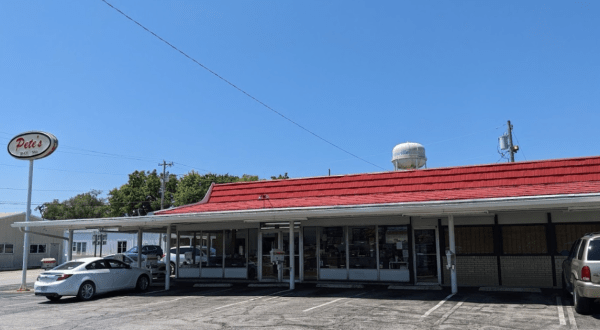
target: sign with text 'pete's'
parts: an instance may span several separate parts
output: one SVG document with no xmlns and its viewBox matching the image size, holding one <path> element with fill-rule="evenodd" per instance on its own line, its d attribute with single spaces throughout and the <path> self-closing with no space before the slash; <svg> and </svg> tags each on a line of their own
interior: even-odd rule
<svg viewBox="0 0 600 330">
<path fill-rule="evenodd" d="M 58 141 L 56 137 L 50 133 L 35 131 L 31 131 L 29 132 L 21 133 L 13 138 L 8 144 L 7 148 L 10 155 L 18 159 L 33 160 L 43 158 L 52 154 L 58 145 Z"/>
</svg>

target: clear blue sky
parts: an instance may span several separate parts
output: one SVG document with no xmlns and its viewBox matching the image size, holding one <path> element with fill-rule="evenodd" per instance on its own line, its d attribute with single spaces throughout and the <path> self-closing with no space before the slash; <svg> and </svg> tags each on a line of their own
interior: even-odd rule
<svg viewBox="0 0 600 330">
<path fill-rule="evenodd" d="M 600 2 L 572 1 L 145 1 L 106 0 L 217 74 L 310 131 L 377 166 L 361 161 L 311 135 L 237 90 L 164 43 L 101 1 L 2 1 L 0 7 L 0 139 L 5 151 L 0 152 L 0 212 L 25 212 L 28 162 L 12 158 L 5 150 L 11 137 L 28 130 L 44 130 L 58 137 L 60 146 L 52 156 L 34 162 L 33 206 L 55 199 L 63 200 L 94 188 L 106 192 L 125 183 L 133 170 L 154 170 L 163 159 L 176 163 L 169 171 L 182 175 L 192 170 L 234 175 L 251 174 L 266 178 L 286 172 L 294 177 L 357 173 L 392 170 L 391 151 L 396 144 L 411 140 L 425 145 L 430 168 L 499 162 L 497 139 L 506 129 L 506 121 L 511 119 L 521 151 L 515 156 L 518 161 L 599 155 L 600 93 Z"/>
</svg>

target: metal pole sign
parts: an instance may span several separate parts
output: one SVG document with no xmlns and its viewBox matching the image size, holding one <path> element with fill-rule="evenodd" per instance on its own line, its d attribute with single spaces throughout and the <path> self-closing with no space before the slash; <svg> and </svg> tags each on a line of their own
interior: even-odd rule
<svg viewBox="0 0 600 330">
<path fill-rule="evenodd" d="M 53 153 L 58 146 L 58 141 L 56 137 L 49 133 L 34 131 L 30 131 L 15 136 L 9 143 L 7 148 L 10 155 L 18 159 L 25 160 L 29 160 L 29 167 L 28 190 L 26 216 L 26 222 L 30 222 L 33 167 L 33 160 L 46 157 Z M 26 274 L 28 266 L 29 248 L 29 236 L 27 232 L 30 229 L 26 226 L 24 235 L 23 256 L 23 261 L 22 282 L 18 291 L 29 291 L 26 284 Z"/>
</svg>

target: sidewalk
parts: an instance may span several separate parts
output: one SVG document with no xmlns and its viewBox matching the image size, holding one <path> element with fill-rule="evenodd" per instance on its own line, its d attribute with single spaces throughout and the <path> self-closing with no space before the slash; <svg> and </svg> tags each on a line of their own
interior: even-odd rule
<svg viewBox="0 0 600 330">
<path fill-rule="evenodd" d="M 9 271 L 0 271 L 0 291 L 16 291 L 20 287 L 22 279 L 22 270 L 11 270 Z M 29 289 L 33 289 L 33 285 L 38 275 L 46 270 L 39 269 L 31 269 L 27 270 L 27 275 L 26 279 L 27 285 Z"/>
</svg>

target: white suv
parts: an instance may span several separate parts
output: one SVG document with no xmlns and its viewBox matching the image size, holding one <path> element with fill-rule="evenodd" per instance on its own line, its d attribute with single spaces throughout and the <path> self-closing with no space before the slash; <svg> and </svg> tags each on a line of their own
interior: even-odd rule
<svg viewBox="0 0 600 330">
<path fill-rule="evenodd" d="M 194 264 L 198 264 L 201 262 L 206 266 L 207 258 L 206 253 L 198 248 L 194 248 L 190 246 L 180 246 L 179 249 L 180 254 L 179 255 L 179 266 L 186 264 L 192 264 L 191 260 L 186 260 L 185 256 L 186 252 L 195 252 Z M 175 267 L 177 255 L 177 248 L 170 248 L 170 259 L 171 275 L 175 275 Z M 163 262 L 166 262 L 165 257 L 167 256 L 163 254 Z"/>
<path fill-rule="evenodd" d="M 581 314 L 588 313 L 592 303 L 595 299 L 600 298 L 600 233 L 590 233 L 585 235 L 574 243 L 566 260 L 563 261 L 562 268 L 562 278 L 563 290 L 573 295 L 574 307 L 577 312 Z"/>
</svg>

